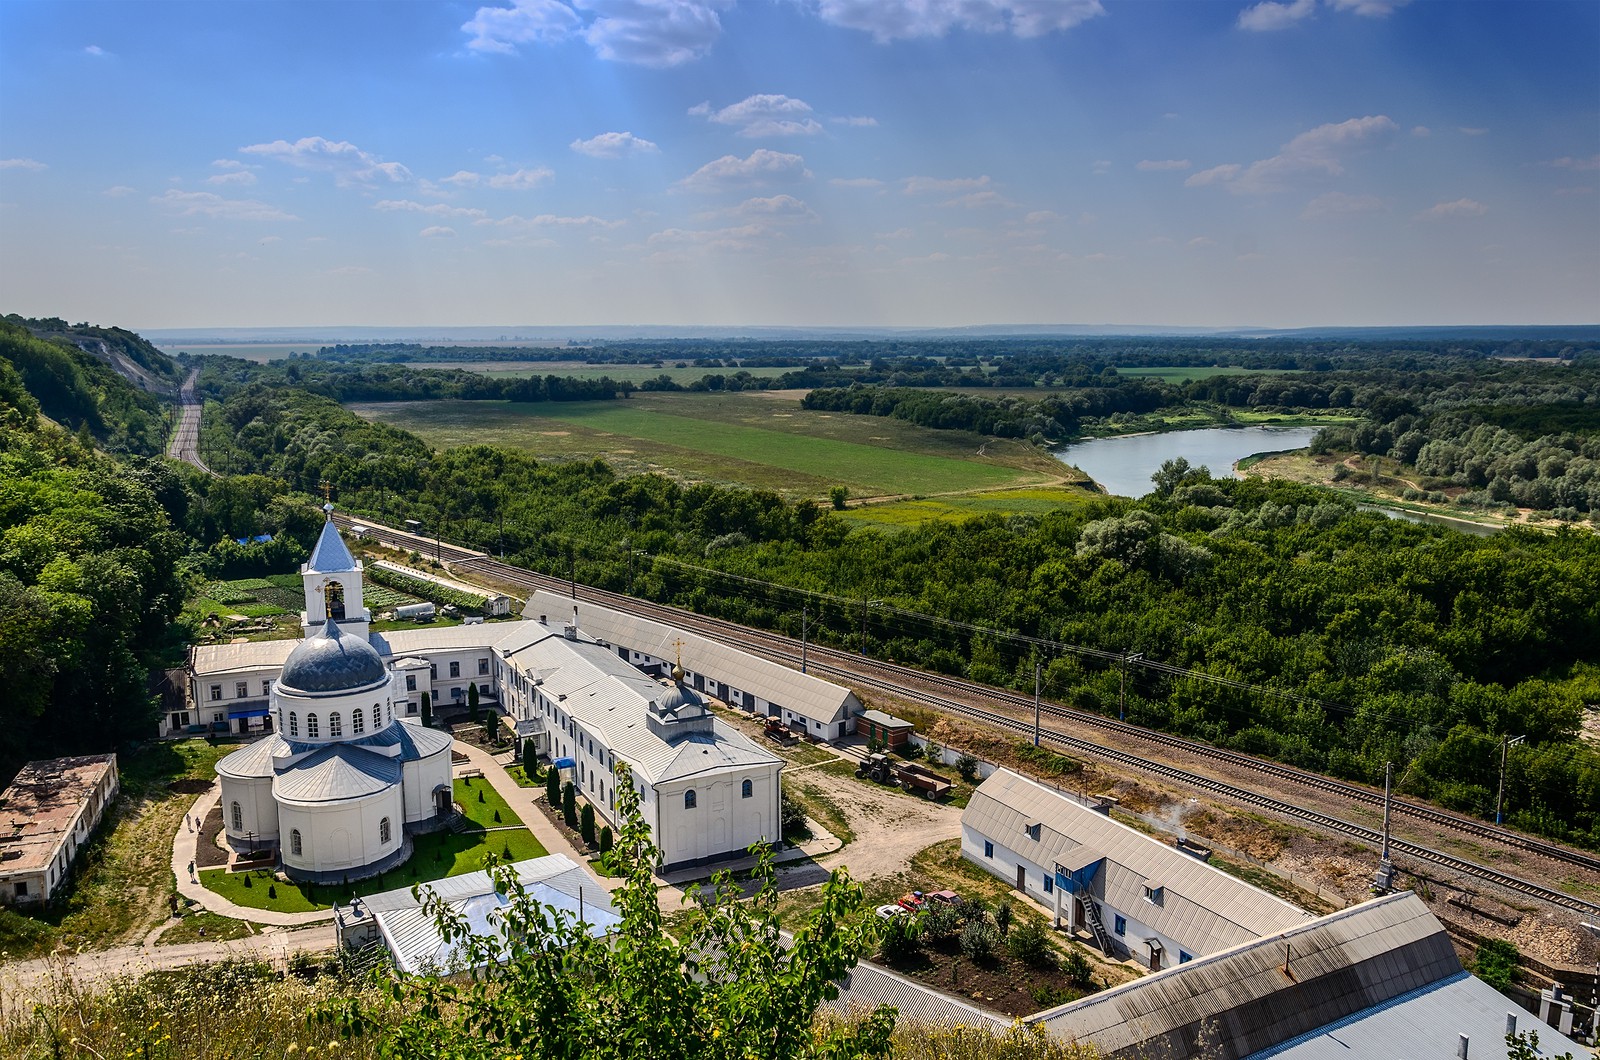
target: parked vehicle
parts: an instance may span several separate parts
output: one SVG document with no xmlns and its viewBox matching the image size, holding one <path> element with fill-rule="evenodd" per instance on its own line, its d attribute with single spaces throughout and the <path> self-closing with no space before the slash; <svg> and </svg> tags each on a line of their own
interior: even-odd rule
<svg viewBox="0 0 1600 1060">
<path fill-rule="evenodd" d="M 860 763 L 856 770 L 856 777 L 864 779 L 871 779 L 879 783 L 889 783 L 896 782 L 893 762 L 887 755 L 880 753 L 873 753 Z"/>
<path fill-rule="evenodd" d="M 798 742 L 799 736 L 790 729 L 782 724 L 780 720 L 774 718 L 767 721 L 764 731 L 765 736 L 787 746 Z"/>
<path fill-rule="evenodd" d="M 916 912 L 921 910 L 925 903 L 922 891 L 913 891 L 902 895 L 897 904 L 907 912 Z"/>
<path fill-rule="evenodd" d="M 960 895 L 952 890 L 941 890 L 930 893 L 926 896 L 928 903 L 946 906 L 955 906 L 960 900 Z"/>
<path fill-rule="evenodd" d="M 878 906 L 875 910 L 875 914 L 886 921 L 897 916 L 905 915 L 906 910 L 899 905 L 892 903 Z"/>
<path fill-rule="evenodd" d="M 946 796 L 953 790 L 954 784 L 948 779 L 924 767 L 914 763 L 904 763 L 896 766 L 896 778 L 907 793 L 920 792 L 927 800 L 934 800 Z"/>
</svg>

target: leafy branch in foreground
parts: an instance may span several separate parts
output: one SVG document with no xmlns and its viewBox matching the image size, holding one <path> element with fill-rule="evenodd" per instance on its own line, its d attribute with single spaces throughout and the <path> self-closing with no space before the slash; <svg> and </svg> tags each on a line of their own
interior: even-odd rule
<svg viewBox="0 0 1600 1060">
<path fill-rule="evenodd" d="M 578 919 L 529 897 L 506 864 L 490 869 L 510 903 L 503 915 L 503 932 L 473 936 L 464 919 L 431 893 L 425 903 L 444 939 L 458 947 L 451 975 L 440 978 L 389 976 L 382 989 L 408 1015 L 395 1025 L 386 1018 L 392 1010 L 358 997 L 328 1002 L 315 1016 L 347 1036 L 377 1036 L 384 1057 L 456 1060 L 509 1057 L 675 1060 L 770 1058 L 777 1060 L 888 1058 L 896 1010 L 881 1006 L 858 1021 L 815 1020 L 820 1005 L 838 995 L 835 984 L 876 942 L 876 925 L 863 910 L 863 891 L 839 870 L 823 886 L 821 907 L 809 925 L 786 938 L 778 926 L 775 864 L 769 847 L 758 846 L 752 897 L 725 871 L 699 892 L 681 941 L 664 931 L 653 870 L 657 857 L 629 772 L 622 766 L 617 796 L 622 826 L 612 855 L 625 880 L 612 897 L 622 921 L 608 937 L 594 938 Z"/>
</svg>

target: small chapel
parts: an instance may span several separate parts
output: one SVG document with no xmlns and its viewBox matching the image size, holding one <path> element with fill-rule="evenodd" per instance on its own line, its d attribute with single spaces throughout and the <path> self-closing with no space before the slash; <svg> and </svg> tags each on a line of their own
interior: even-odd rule
<svg viewBox="0 0 1600 1060">
<path fill-rule="evenodd" d="M 437 827 L 451 812 L 451 735 L 407 722 L 394 709 L 408 698 L 402 673 L 390 669 L 368 639 L 370 616 L 362 604 L 362 571 L 333 525 L 330 514 L 311 558 L 302 568 L 308 609 L 301 618 L 305 636 L 290 652 L 270 690 L 268 708 L 274 732 L 225 757 L 217 764 L 226 836 L 235 849 L 277 846 L 285 873 L 300 880 L 324 882 L 379 873 L 406 860 L 412 851 L 408 834 Z"/>
</svg>

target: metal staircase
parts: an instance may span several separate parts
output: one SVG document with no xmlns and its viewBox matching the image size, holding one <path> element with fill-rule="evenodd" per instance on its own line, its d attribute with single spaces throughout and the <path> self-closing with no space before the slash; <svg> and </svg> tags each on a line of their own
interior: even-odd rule
<svg viewBox="0 0 1600 1060">
<path fill-rule="evenodd" d="M 1090 928 L 1098 945 L 1106 956 L 1115 957 L 1120 947 L 1116 946 L 1106 929 L 1102 920 L 1097 903 L 1086 894 L 1081 897 L 1086 922 Z"/>
</svg>

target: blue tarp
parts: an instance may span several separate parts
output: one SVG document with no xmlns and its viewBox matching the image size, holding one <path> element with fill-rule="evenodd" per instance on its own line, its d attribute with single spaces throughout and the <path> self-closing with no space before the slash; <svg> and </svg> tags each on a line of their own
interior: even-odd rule
<svg viewBox="0 0 1600 1060">
<path fill-rule="evenodd" d="M 268 706 L 259 706 L 249 708 L 229 711 L 228 715 L 230 719 L 261 717 L 269 716 L 270 710 Z"/>
<path fill-rule="evenodd" d="M 572 769 L 576 768 L 576 764 L 575 760 L 569 757 L 562 757 L 554 760 L 553 764 L 556 769 Z"/>
<path fill-rule="evenodd" d="M 247 545 L 255 543 L 264 543 L 269 542 L 273 539 L 273 535 L 269 534 L 263 534 L 251 537 L 235 539 L 236 543 L 242 545 Z"/>
</svg>

